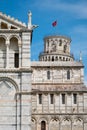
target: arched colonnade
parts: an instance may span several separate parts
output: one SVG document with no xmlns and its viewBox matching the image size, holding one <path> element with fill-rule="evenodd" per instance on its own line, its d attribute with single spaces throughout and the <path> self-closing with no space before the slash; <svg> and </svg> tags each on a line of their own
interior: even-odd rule
<svg viewBox="0 0 87 130">
<path fill-rule="evenodd" d="M 81 117 L 75 117 L 72 119 L 68 117 L 63 117 L 62 119 L 55 117 L 51 118 L 48 122 L 48 120 L 44 118 L 39 119 L 41 120 L 37 120 L 34 118 L 32 118 L 32 130 L 75 130 L 79 129 L 80 130 L 84 130 L 84 126 L 82 125 L 84 125 L 83 120 Z"/>
<path fill-rule="evenodd" d="M 19 54 L 21 54 L 21 40 L 20 36 L 16 35 L 10 35 L 6 36 L 4 35 L 0 35 L 0 59 L 1 63 L 0 64 L 0 68 L 15 68 L 13 67 L 18 68 L 19 66 L 19 56 L 20 58 Z"/>
</svg>

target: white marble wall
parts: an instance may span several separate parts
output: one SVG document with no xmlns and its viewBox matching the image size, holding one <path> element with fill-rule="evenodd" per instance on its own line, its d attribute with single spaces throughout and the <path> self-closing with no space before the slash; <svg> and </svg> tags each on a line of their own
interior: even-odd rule
<svg viewBox="0 0 87 130">
<path fill-rule="evenodd" d="M 29 72 L 14 72 L 0 73 L 0 130 L 4 130 L 8 129 L 13 130 L 31 130 L 31 93 L 31 72 L 27 71 Z"/>
<path fill-rule="evenodd" d="M 39 96 L 38 96 L 39 94 L 32 95 L 32 112 L 35 113 L 58 113 L 56 114 L 61 113 L 79 113 L 77 114 L 82 113 L 86 113 L 87 111 L 86 103 L 87 93 L 82 93 L 74 92 L 70 93 L 64 92 L 63 92 L 56 94 L 55 92 L 54 95 L 54 102 L 52 105 L 50 102 L 50 94 L 48 93 L 44 94 L 43 92 L 42 95 L 42 104 L 39 104 Z M 73 93 L 76 93 L 77 95 L 77 102 L 75 105 L 73 101 L 74 100 L 73 97 Z M 61 94 L 64 93 L 65 93 L 65 104 L 62 104 L 62 98 Z"/>
<path fill-rule="evenodd" d="M 63 66 L 60 70 L 58 67 L 54 68 L 48 68 L 50 69 L 46 68 L 37 68 L 39 67 L 36 68 L 32 67 L 33 69 L 32 79 L 32 83 L 43 83 L 41 82 L 46 83 L 48 82 L 53 83 L 83 83 L 83 72 L 82 68 L 78 69 L 80 68 L 76 68 L 76 69 L 72 67 L 73 68 L 63 68 Z M 67 70 L 70 70 L 70 79 L 67 79 Z M 50 72 L 50 79 L 51 80 L 47 79 L 47 73 L 48 69 Z"/>
</svg>

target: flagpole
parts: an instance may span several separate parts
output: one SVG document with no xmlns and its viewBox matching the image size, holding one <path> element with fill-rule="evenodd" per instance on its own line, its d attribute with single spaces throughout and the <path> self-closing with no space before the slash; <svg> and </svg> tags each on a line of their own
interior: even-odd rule
<svg viewBox="0 0 87 130">
<path fill-rule="evenodd" d="M 52 26 L 54 29 L 54 35 L 57 35 L 56 32 L 57 27 L 56 29 L 58 22 L 57 24 L 57 20 L 56 19 L 53 23 L 52 21 Z"/>
</svg>

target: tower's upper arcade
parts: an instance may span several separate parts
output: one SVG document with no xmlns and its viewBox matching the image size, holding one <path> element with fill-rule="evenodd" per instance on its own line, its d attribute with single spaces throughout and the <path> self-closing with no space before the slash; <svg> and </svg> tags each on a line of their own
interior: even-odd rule
<svg viewBox="0 0 87 130">
<path fill-rule="evenodd" d="M 74 59 L 73 55 L 71 54 L 70 53 L 70 45 L 71 39 L 64 36 L 47 36 L 49 37 L 45 37 L 44 40 L 44 52 L 40 53 L 39 59 L 41 60 L 39 61 L 73 61 Z"/>
</svg>

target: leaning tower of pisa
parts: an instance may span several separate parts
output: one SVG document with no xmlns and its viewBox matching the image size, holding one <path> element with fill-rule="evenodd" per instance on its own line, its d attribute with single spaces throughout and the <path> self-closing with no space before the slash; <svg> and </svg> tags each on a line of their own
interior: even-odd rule
<svg viewBox="0 0 87 130">
<path fill-rule="evenodd" d="M 71 39 L 67 37 L 63 36 L 47 36 L 49 37 L 45 37 L 44 40 L 44 52 L 39 54 L 41 55 L 39 57 L 41 62 L 42 61 L 73 61 L 74 57 L 73 56 L 70 52 L 70 47 Z"/>
</svg>

